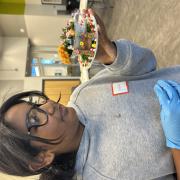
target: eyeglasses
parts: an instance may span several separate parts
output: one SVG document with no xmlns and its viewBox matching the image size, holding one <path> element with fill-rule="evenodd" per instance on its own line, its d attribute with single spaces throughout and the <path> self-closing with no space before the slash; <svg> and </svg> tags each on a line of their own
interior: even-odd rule
<svg viewBox="0 0 180 180">
<path fill-rule="evenodd" d="M 32 135 L 33 136 L 34 136 L 33 132 L 35 132 L 35 131 L 38 127 L 46 125 L 48 122 L 48 113 L 45 111 L 41 109 L 35 104 L 31 107 L 31 108 L 27 114 L 26 119 L 26 126 L 28 130 L 28 134 Z"/>
<path fill-rule="evenodd" d="M 29 111 L 26 116 L 26 126 L 28 130 L 28 134 L 34 136 L 33 132 L 36 132 L 33 130 L 35 130 L 39 127 L 44 125 L 48 123 L 48 113 L 40 108 L 39 107 L 39 106 L 44 104 L 47 103 L 48 98 L 44 96 L 36 95 L 32 95 L 22 99 L 27 102 L 27 103 L 32 105 L 31 109 Z"/>
<path fill-rule="evenodd" d="M 44 96 L 38 95 L 30 95 L 32 96 L 28 96 L 24 98 L 21 99 L 24 101 L 25 101 L 30 104 L 36 104 L 38 106 L 45 104 L 47 102 L 48 98 Z"/>
<path fill-rule="evenodd" d="M 48 97 L 46 96 L 36 95 L 33 95 L 26 97 L 21 100 L 28 102 L 27 103 L 32 105 L 31 109 L 29 111 L 26 116 L 26 125 L 28 132 L 28 134 L 34 136 L 35 131 L 38 127 L 46 125 L 48 122 L 48 113 L 39 107 L 40 106 L 47 103 Z M 59 102 L 61 98 L 61 93 L 58 99 L 57 103 Z"/>
</svg>

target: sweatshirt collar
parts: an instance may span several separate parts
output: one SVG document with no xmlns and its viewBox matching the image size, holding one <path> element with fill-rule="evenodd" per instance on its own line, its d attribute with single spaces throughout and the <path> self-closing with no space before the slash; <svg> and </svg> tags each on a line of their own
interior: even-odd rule
<svg viewBox="0 0 180 180">
<path fill-rule="evenodd" d="M 84 169 L 87 159 L 89 147 L 89 142 L 90 140 L 88 132 L 86 127 L 85 126 L 84 130 L 80 145 L 76 156 L 76 163 L 75 168 L 76 174 L 78 178 L 78 179 L 82 179 Z"/>
<path fill-rule="evenodd" d="M 90 141 L 90 137 L 87 129 L 87 121 L 84 115 L 78 106 L 73 103 L 69 102 L 68 105 L 70 107 L 74 108 L 76 112 L 80 122 L 84 125 L 84 130 L 79 147 L 76 157 L 76 162 L 75 169 L 77 178 L 78 177 L 77 179 L 80 180 L 82 179 L 83 175 L 84 168 L 86 163 L 88 154 Z"/>
</svg>

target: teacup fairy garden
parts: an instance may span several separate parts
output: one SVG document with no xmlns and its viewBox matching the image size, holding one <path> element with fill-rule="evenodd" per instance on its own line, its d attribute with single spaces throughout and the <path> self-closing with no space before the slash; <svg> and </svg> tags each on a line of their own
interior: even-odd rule
<svg viewBox="0 0 180 180">
<path fill-rule="evenodd" d="M 98 40 L 98 34 L 97 30 L 96 21 L 93 15 L 92 15 L 87 11 L 86 11 L 82 13 L 78 12 L 75 12 L 72 16 L 72 20 L 71 18 L 64 29 L 63 27 L 63 32 L 61 36 L 60 37 L 62 42 L 58 48 L 58 53 L 63 64 L 72 64 L 75 62 L 73 61 L 78 61 L 81 67 L 85 67 L 90 66 L 95 57 L 97 49 L 98 43 L 97 38 Z"/>
</svg>

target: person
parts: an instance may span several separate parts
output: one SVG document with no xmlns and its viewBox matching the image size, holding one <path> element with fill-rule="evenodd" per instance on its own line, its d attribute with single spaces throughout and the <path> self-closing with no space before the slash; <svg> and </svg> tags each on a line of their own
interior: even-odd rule
<svg viewBox="0 0 180 180">
<path fill-rule="evenodd" d="M 179 132 L 180 126 L 180 84 L 176 82 L 172 81 L 159 80 L 156 84 L 154 88 L 156 94 L 159 100 L 160 106 L 161 104 L 161 122 L 166 139 L 166 143 L 167 147 L 171 148 L 171 149 L 176 167 L 177 175 L 178 179 L 180 179 L 180 130 Z"/>
<path fill-rule="evenodd" d="M 0 171 L 12 175 L 25 176 L 41 174 L 40 179 L 55 179 L 100 180 L 157 179 L 155 180 L 175 179 L 175 170 L 173 160 L 171 153 L 165 144 L 165 140 L 159 118 L 159 106 L 154 93 L 153 88 L 158 79 L 171 79 L 180 83 L 180 66 L 160 70 L 156 71 L 156 60 L 154 55 L 151 50 L 140 46 L 128 40 L 119 40 L 112 42 L 107 36 L 104 25 L 97 15 L 91 10 L 87 10 L 95 16 L 99 27 L 99 43 L 96 60 L 104 64 L 105 69 L 96 74 L 93 78 L 77 87 L 73 93 L 67 106 L 58 103 L 48 99 L 42 92 L 33 91 L 20 93 L 11 97 L 4 102 L 0 109 Z"/>
</svg>

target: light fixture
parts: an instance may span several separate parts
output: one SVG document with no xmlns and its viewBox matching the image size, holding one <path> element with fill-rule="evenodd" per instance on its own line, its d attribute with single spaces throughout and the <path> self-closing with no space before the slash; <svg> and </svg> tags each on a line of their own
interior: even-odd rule
<svg viewBox="0 0 180 180">
<path fill-rule="evenodd" d="M 25 31 L 22 27 L 20 30 L 21 33 L 24 33 Z"/>
</svg>

